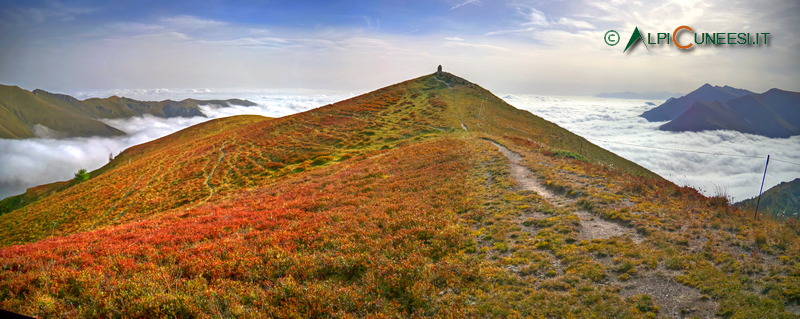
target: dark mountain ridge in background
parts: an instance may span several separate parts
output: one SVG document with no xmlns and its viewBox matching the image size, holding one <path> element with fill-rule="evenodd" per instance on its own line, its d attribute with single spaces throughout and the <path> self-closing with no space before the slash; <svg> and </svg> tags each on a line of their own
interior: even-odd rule
<svg viewBox="0 0 800 319">
<path fill-rule="evenodd" d="M 15 86 L 0 85 L 0 138 L 19 139 L 38 137 L 52 137 L 56 138 L 124 135 L 125 133 L 98 120 L 103 119 L 123 118 L 148 114 L 160 117 L 184 117 L 205 116 L 199 109 L 200 105 L 214 105 L 227 106 L 232 105 L 255 106 L 253 102 L 239 99 L 219 100 L 203 100 L 187 99 L 180 101 L 140 101 L 122 97 L 94 98 L 79 100 L 68 95 L 52 93 L 38 89 L 31 92 Z"/>
<path fill-rule="evenodd" d="M 713 86 L 707 83 L 699 88 L 683 96 L 676 98 L 670 98 L 665 102 L 657 107 L 644 112 L 641 116 L 651 122 L 664 121 L 669 121 L 677 118 L 697 102 L 712 101 L 720 100 L 725 101 L 749 94 L 753 94 L 753 92 L 747 90 L 734 88 L 729 86 Z"/>
<path fill-rule="evenodd" d="M 707 130 L 732 130 L 744 133 L 755 134 L 775 138 L 785 138 L 800 134 L 800 93 L 776 89 L 772 89 L 761 94 L 750 94 L 725 101 L 718 100 L 696 102 L 685 112 L 678 117 L 658 128 L 662 130 L 673 131 L 690 131 L 695 132 Z"/>
</svg>

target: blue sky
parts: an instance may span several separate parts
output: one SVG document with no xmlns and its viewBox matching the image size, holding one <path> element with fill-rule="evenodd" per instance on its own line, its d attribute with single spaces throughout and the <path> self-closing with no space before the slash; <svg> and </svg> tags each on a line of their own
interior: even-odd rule
<svg viewBox="0 0 800 319">
<path fill-rule="evenodd" d="M 0 83 L 58 91 L 123 88 L 305 88 L 370 90 L 431 72 L 441 63 L 445 69 L 500 93 L 587 94 L 618 91 L 660 91 L 687 92 L 707 82 L 763 91 L 772 87 L 800 91 L 800 4 L 796 1 L 547 1 L 524 0 L 330 1 L 0 1 Z M 672 46 L 641 47 L 628 54 L 621 54 L 623 46 L 607 46 L 602 37 L 610 29 L 618 30 L 625 41 L 635 26 L 646 32 L 670 32 L 680 25 L 688 25 L 700 32 L 771 32 L 772 45 L 756 47 L 703 47 L 684 52 Z"/>
</svg>

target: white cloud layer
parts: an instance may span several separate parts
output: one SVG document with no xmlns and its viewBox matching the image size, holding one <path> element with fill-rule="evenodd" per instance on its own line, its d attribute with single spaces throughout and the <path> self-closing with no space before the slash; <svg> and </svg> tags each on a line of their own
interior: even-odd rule
<svg viewBox="0 0 800 319">
<path fill-rule="evenodd" d="M 760 186 L 766 157 L 769 153 L 772 159 L 769 166 L 764 189 L 800 177 L 800 165 L 789 164 L 778 160 L 800 163 L 800 136 L 783 139 L 766 137 L 729 131 L 685 132 L 679 133 L 656 130 L 663 122 L 650 123 L 637 115 L 653 107 L 644 104 L 649 101 L 659 105 L 664 101 L 612 99 L 585 97 L 553 97 L 530 95 L 510 95 L 503 97 L 507 102 L 519 108 L 527 110 L 586 138 L 596 144 L 653 171 L 679 185 L 687 185 L 695 188 L 707 195 L 727 195 L 738 201 L 756 196 Z"/>
<path fill-rule="evenodd" d="M 527 110 L 588 139 L 596 144 L 643 166 L 680 185 L 693 186 L 708 195 L 726 194 L 738 201 L 757 195 L 767 153 L 772 156 L 764 190 L 774 185 L 800 177 L 800 166 L 783 162 L 800 163 L 800 136 L 784 139 L 777 139 L 728 131 L 674 133 L 656 130 L 661 123 L 650 123 L 637 115 L 652 107 L 644 104 L 649 101 L 658 104 L 663 101 L 524 95 L 505 95 L 504 99 L 516 107 Z M 126 148 L 158 138 L 187 127 L 210 119 L 243 114 L 253 114 L 271 117 L 279 117 L 304 111 L 348 98 L 363 92 L 354 92 L 303 90 L 268 90 L 248 89 L 226 90 L 192 89 L 150 89 L 146 90 L 125 90 L 68 92 L 79 98 L 118 95 L 144 100 L 183 99 L 188 98 L 209 99 L 246 98 L 259 104 L 254 107 L 235 106 L 224 108 L 205 106 L 201 109 L 209 118 L 180 118 L 166 119 L 150 116 L 109 120 L 105 122 L 126 132 L 129 136 L 109 138 L 95 138 L 0 140 L 0 198 L 24 192 L 28 187 L 70 179 L 79 168 L 95 169 L 107 163 L 109 154 L 117 155 Z"/>
<path fill-rule="evenodd" d="M 272 90 L 234 90 L 222 91 L 182 89 L 156 89 L 154 90 L 121 90 L 71 93 L 77 97 L 122 95 L 128 97 L 147 100 L 180 99 L 191 97 L 202 99 L 225 99 L 233 97 L 245 98 L 259 104 L 253 107 L 235 106 L 224 108 L 201 105 L 201 111 L 209 117 L 177 118 L 166 119 L 148 115 L 124 119 L 103 120 L 108 124 L 128 133 L 128 136 L 57 139 L 41 138 L 20 140 L 0 139 L 0 199 L 22 193 L 29 187 L 70 179 L 81 167 L 92 171 L 107 163 L 110 154 L 117 155 L 126 148 L 170 134 L 179 130 L 211 119 L 244 114 L 252 114 L 270 117 L 279 117 L 304 111 L 348 98 L 355 94 L 331 91 L 313 93 L 305 90 L 278 91 Z"/>
</svg>

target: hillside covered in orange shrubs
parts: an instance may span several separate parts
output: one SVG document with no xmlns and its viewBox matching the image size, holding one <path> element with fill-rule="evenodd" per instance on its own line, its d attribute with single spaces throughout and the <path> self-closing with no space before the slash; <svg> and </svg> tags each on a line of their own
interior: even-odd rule
<svg viewBox="0 0 800 319">
<path fill-rule="evenodd" d="M 793 221 L 777 221 L 732 207 L 725 198 L 707 198 L 690 188 L 680 187 L 533 114 L 513 108 L 482 87 L 450 74 L 440 73 L 417 78 L 327 106 L 281 118 L 238 116 L 206 122 L 154 141 L 128 149 L 81 182 L 70 181 L 34 188 L 0 217 L 0 309 L 37 317 L 423 317 L 728 317 L 739 318 L 800 316 L 800 225 Z"/>
</svg>

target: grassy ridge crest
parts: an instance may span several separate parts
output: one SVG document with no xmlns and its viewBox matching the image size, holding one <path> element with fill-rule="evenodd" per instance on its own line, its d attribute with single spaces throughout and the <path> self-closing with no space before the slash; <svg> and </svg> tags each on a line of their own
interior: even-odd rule
<svg viewBox="0 0 800 319">
<path fill-rule="evenodd" d="M 259 317 L 266 313 L 276 317 L 657 317 L 662 316 L 793 317 L 792 309 L 800 302 L 800 223 L 750 218 L 750 212 L 730 206 L 724 198 L 707 198 L 691 188 L 679 187 L 528 112 L 517 110 L 482 88 L 451 74 L 427 75 L 309 111 L 277 119 L 248 116 L 214 120 L 129 149 L 106 166 L 91 173 L 91 178 L 0 217 L 0 308 L 36 316 L 101 317 Z M 545 190 L 544 194 L 530 190 L 520 183 L 520 173 Z M 506 157 L 492 141 L 519 157 Z"/>
</svg>

